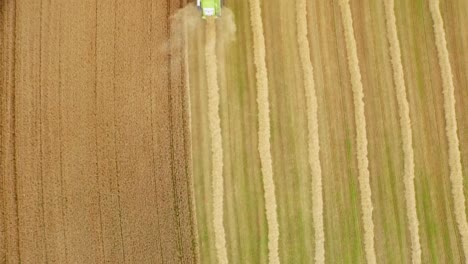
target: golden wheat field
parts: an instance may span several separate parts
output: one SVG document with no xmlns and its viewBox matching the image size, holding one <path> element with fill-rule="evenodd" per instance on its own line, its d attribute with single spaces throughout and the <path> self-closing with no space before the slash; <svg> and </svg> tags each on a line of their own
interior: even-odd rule
<svg viewBox="0 0 468 264">
<path fill-rule="evenodd" d="M 196 234 L 193 224 L 194 215 L 192 197 L 187 109 L 188 105 L 180 45 L 168 42 L 172 35 L 177 35 L 170 25 L 169 17 L 184 5 L 183 1 L 141 1 L 87 0 L 83 1 L 27 0 L 0 0 L 0 95 L 0 264 L 25 263 L 197 263 Z"/>
<path fill-rule="evenodd" d="M 0 264 L 21 263 L 250 263 L 254 264 L 351 263 L 468 263 L 468 222 L 467 218 L 468 174 L 468 0 L 225 0 L 220 18 L 203 18 L 194 1 L 150 0 L 0 0 Z"/>
</svg>

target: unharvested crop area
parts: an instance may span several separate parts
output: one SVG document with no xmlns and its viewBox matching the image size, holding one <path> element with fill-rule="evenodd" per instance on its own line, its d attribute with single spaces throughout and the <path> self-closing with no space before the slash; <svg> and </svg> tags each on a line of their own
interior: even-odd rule
<svg viewBox="0 0 468 264">
<path fill-rule="evenodd" d="M 197 263 L 197 256 L 190 176 L 190 143 L 183 54 L 176 29 L 170 26 L 169 17 L 182 6 L 184 1 L 160 1 L 86 0 L 82 1 L 38 0 L 1 0 L 0 5 L 0 235 L 0 263 Z"/>
<path fill-rule="evenodd" d="M 462 0 L 405 1 L 401 0 L 340 0 L 322 1 L 241 0 L 227 2 L 227 7 L 235 14 L 233 23 L 225 17 L 216 20 L 217 32 L 216 53 L 206 56 L 206 46 L 212 44 L 206 37 L 205 27 L 199 26 L 187 31 L 187 46 L 188 84 L 190 91 L 193 170 L 198 237 L 201 263 L 226 263 L 225 254 L 230 263 L 464 263 L 468 255 L 466 209 L 468 153 L 468 3 Z M 214 74 L 209 68 L 216 54 L 218 100 L 213 104 L 210 81 Z M 222 34 L 236 25 L 235 39 L 229 43 Z M 218 136 L 213 140 L 213 105 L 218 109 L 215 130 Z M 213 174 L 215 164 L 222 167 L 222 173 Z M 222 183 L 222 189 L 214 189 Z"/>
</svg>

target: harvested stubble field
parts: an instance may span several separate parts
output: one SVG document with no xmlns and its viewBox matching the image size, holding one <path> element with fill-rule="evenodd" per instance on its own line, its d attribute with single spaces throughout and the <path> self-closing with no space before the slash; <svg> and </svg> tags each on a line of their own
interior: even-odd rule
<svg viewBox="0 0 468 264">
<path fill-rule="evenodd" d="M 213 45 L 201 18 L 197 27 L 187 30 L 188 69 L 191 109 L 193 167 L 198 237 L 201 263 L 465 263 L 468 256 L 467 226 L 465 200 L 467 194 L 468 148 L 468 2 L 463 0 L 406 1 L 402 0 L 338 0 L 324 1 L 241 0 L 226 2 L 234 16 L 233 21 L 226 15 L 217 20 L 216 55 L 217 83 L 211 86 L 213 57 L 206 54 L 207 44 Z M 236 25 L 233 42 L 228 41 L 230 29 Z"/>
</svg>

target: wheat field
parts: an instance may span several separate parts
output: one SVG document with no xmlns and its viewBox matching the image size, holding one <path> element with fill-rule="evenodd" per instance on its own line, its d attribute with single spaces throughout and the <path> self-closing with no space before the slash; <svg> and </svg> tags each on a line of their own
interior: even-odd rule
<svg viewBox="0 0 468 264">
<path fill-rule="evenodd" d="M 468 0 L 294 0 L 227 0 L 220 18 L 202 19 L 193 1 L 147 0 L 2 0 L 0 10 L 0 263 L 259 263 L 466 263 L 468 259 L 467 182 L 468 170 Z"/>
</svg>

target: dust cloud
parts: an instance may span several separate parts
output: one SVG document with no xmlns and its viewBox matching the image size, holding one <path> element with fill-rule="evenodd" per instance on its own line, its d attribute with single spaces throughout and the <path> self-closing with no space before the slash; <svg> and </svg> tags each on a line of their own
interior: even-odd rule
<svg viewBox="0 0 468 264">
<path fill-rule="evenodd" d="M 192 35 L 201 27 L 204 27 L 207 21 L 202 18 L 200 10 L 196 7 L 194 3 L 191 3 L 180 9 L 170 18 L 171 24 L 171 31 L 170 38 L 165 42 L 160 44 L 158 48 L 160 52 L 171 56 L 171 60 L 175 54 L 170 51 L 177 50 L 186 49 L 187 45 L 191 45 L 191 40 L 186 37 Z M 216 19 L 216 39 L 217 45 L 226 45 L 235 41 L 236 39 L 236 32 L 237 30 L 233 13 L 228 7 L 223 7 L 221 17 Z"/>
</svg>

